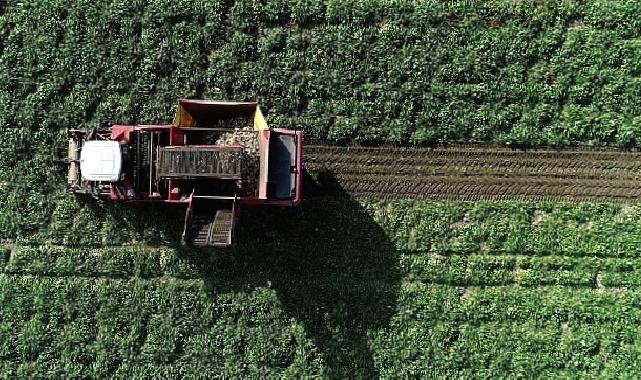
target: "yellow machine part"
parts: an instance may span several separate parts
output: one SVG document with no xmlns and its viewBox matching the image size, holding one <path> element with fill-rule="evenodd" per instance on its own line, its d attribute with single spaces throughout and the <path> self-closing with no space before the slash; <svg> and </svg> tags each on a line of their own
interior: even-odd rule
<svg viewBox="0 0 641 380">
<path fill-rule="evenodd" d="M 194 127 L 197 121 L 183 108 L 181 104 L 178 104 L 176 113 L 173 125 L 176 127 L 182 127 L 180 128 L 189 127 Z"/>
<path fill-rule="evenodd" d="M 265 119 L 259 106 L 257 106 L 256 109 L 254 116 L 254 130 L 257 131 L 265 130 L 269 129 Z"/>
<path fill-rule="evenodd" d="M 269 128 L 260 107 L 255 103 L 218 102 L 198 101 L 201 104 L 205 106 L 219 109 L 224 108 L 229 108 L 229 112 L 235 113 L 236 112 L 247 112 L 247 106 L 255 107 L 253 114 L 253 126 L 255 131 L 269 130 Z M 196 118 L 179 102 L 177 106 L 176 112 L 173 124 L 174 127 L 187 128 L 195 127 L 197 123 Z M 245 107 L 245 110 L 239 110 L 239 107 Z"/>
</svg>

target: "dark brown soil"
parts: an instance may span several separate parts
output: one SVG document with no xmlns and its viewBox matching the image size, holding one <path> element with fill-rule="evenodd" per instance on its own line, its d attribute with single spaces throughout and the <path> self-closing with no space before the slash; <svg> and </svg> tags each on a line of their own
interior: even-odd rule
<svg viewBox="0 0 641 380">
<path fill-rule="evenodd" d="M 311 177 L 319 182 L 315 194 L 321 195 L 342 193 L 357 196 L 367 196 L 385 199 L 405 198 L 416 199 L 437 199 L 456 200 L 505 199 L 545 201 L 550 200 L 607 200 L 625 202 L 637 201 L 641 195 L 641 153 L 612 150 L 512 150 L 508 148 L 456 147 L 438 148 L 382 148 L 315 146 L 304 146 L 304 165 Z"/>
</svg>

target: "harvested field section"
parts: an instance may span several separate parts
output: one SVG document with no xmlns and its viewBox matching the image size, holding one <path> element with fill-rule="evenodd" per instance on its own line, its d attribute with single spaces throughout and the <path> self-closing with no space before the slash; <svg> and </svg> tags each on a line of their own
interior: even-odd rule
<svg viewBox="0 0 641 380">
<path fill-rule="evenodd" d="M 634 203 L 641 195 L 641 153 L 610 150 L 534 150 L 522 151 L 503 148 L 458 147 L 444 148 L 377 148 L 321 146 L 305 146 L 305 166 L 310 175 L 317 180 L 319 187 L 312 190 L 312 195 L 347 193 L 351 195 L 387 199 L 398 198 L 448 200 L 502 200 L 506 199 L 544 201 L 573 200 L 609 200 Z"/>
</svg>

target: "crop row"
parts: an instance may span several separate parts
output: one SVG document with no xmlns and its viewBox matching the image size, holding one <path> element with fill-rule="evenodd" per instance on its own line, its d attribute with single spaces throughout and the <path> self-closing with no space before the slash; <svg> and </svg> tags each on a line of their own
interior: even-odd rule
<svg viewBox="0 0 641 380">
<path fill-rule="evenodd" d="M 82 208 L 73 202 L 69 212 L 64 211 L 67 200 L 59 203 L 48 227 L 35 234 L 18 238 L 19 247 L 8 255 L 7 273 L 37 274 L 46 276 L 129 277 L 158 277 L 166 275 L 178 278 L 197 278 L 223 275 L 226 279 L 235 273 L 244 278 L 245 267 L 231 265 L 234 256 L 249 257 L 256 261 L 243 264 L 263 270 L 262 279 L 281 265 L 295 278 L 300 279 L 313 273 L 327 281 L 335 280 L 345 284 L 357 282 L 354 278 L 367 279 L 383 278 L 392 281 L 402 275 L 409 275 L 426 282 L 460 285 L 493 285 L 517 283 L 528 286 L 551 284 L 596 287 L 636 286 L 640 284 L 637 248 L 641 238 L 637 207 L 611 204 L 496 203 L 492 202 L 464 203 L 438 202 L 382 201 L 322 198 L 304 201 L 299 209 L 244 209 L 238 232 L 239 244 L 235 254 L 212 257 L 201 252 L 170 248 L 137 248 L 139 242 L 158 243 L 165 239 L 176 244 L 181 225 L 154 225 L 155 220 L 181 221 L 172 211 L 117 208 L 111 213 Z M 310 247 L 324 247 L 323 254 L 314 255 Z"/>
<path fill-rule="evenodd" d="M 409 344 L 418 335 L 425 337 L 414 344 L 413 349 L 395 352 L 393 347 L 385 353 L 385 367 L 391 369 L 385 374 L 424 377 L 455 377 L 460 378 L 501 377 L 508 373 L 513 376 L 528 377 L 534 374 L 546 377 L 616 377 L 624 372 L 634 377 L 638 375 L 634 363 L 639 353 L 636 341 L 630 334 L 639 333 L 638 329 L 625 324 L 589 325 L 563 324 L 544 322 L 508 323 L 490 323 L 481 325 L 459 324 L 422 324 L 403 321 L 404 327 L 401 331 L 394 331 L 395 336 L 389 338 L 399 345 Z M 401 372 L 391 373 L 400 367 L 403 362 Z"/>
<path fill-rule="evenodd" d="M 76 317 L 97 312 L 100 308 L 117 315 L 130 313 L 134 319 L 136 314 L 126 309 L 170 312 L 188 319 L 177 323 L 190 325 L 197 318 L 205 318 L 200 325 L 208 325 L 223 316 L 240 318 L 283 317 L 282 311 L 269 309 L 288 308 L 286 290 L 273 285 L 255 286 L 240 293 L 231 284 L 228 288 L 208 289 L 205 280 L 165 279 L 90 279 L 79 277 L 56 278 L 22 275 L 1 274 L 1 282 L 3 291 L 0 301 L 11 313 L 2 314 L 2 322 L 22 323 L 37 314 L 43 316 L 53 326 L 61 327 Z M 638 323 L 641 318 L 640 296 L 637 291 L 622 289 L 604 289 L 598 292 L 591 289 L 560 286 L 544 286 L 537 288 L 527 288 L 514 285 L 487 287 L 439 285 L 426 284 L 409 280 L 400 284 L 397 301 L 392 314 L 393 318 L 416 320 L 432 323 L 446 321 L 476 325 L 494 322 L 545 322 L 587 324 L 602 324 L 623 322 Z M 364 290 L 378 286 L 375 282 L 363 283 Z M 298 300 L 309 307 L 318 299 Z M 315 302 L 323 309 L 329 306 L 322 302 Z M 284 280 L 274 276 L 273 282 Z M 244 308 L 248 309 L 246 314 L 240 312 Z M 329 315 L 322 317 L 318 318 L 334 318 Z M 338 304 L 335 312 L 340 313 Z M 68 299 L 74 302 L 61 302 Z"/>
<path fill-rule="evenodd" d="M 382 375 L 403 373 L 414 376 L 432 374 L 451 375 L 471 375 L 474 370 L 496 376 L 502 371 L 520 371 L 524 373 L 573 374 L 592 372 L 607 374 L 618 368 L 631 368 L 638 351 L 639 322 L 641 317 L 637 292 L 596 291 L 558 287 L 527 289 L 511 286 L 496 288 L 470 288 L 427 285 L 410 281 L 403 283 L 386 323 L 378 325 L 365 320 L 346 323 L 353 308 L 340 302 L 329 304 L 311 297 L 292 303 L 287 289 L 262 286 L 240 292 L 233 289 L 207 289 L 201 281 L 189 280 L 48 278 L 2 274 L 0 278 L 0 332 L 0 371 L 7 376 L 132 376 L 151 373 L 161 377 L 208 372 L 229 376 L 273 376 L 322 374 L 327 368 L 335 374 L 352 369 L 361 375 L 372 369 Z M 366 360 L 368 351 L 372 354 L 371 363 L 361 362 L 343 363 L 345 359 Z M 327 330 L 310 322 L 325 322 Z M 530 360 L 533 351 L 539 360 Z M 360 291 L 368 291 L 368 283 Z M 329 356 L 340 354 L 343 359 Z"/>
<path fill-rule="evenodd" d="M 634 258 L 641 239 L 638 207 L 631 205 L 620 205 L 608 203 L 474 202 L 450 202 L 353 200 L 326 197 L 306 200 L 298 210 L 256 209 L 246 208 L 241 216 L 242 220 L 265 222 L 270 227 L 254 231 L 250 223 L 241 223 L 241 231 L 252 244 L 257 239 L 256 234 L 270 234 L 283 238 L 290 230 L 304 236 L 308 227 L 327 231 L 328 237 L 342 241 L 350 241 L 348 234 L 367 234 L 370 229 L 398 249 L 405 250 L 471 253 L 481 251 L 497 254 L 549 255 L 556 254 L 573 256 L 626 257 Z M 5 218 L 7 228 L 0 232 L 0 238 L 16 239 L 23 245 L 64 245 L 87 247 L 144 243 L 154 245 L 178 242 L 180 237 L 183 209 L 162 207 L 136 208 L 125 205 L 110 206 L 102 210 L 65 195 L 50 197 L 40 194 L 43 206 L 26 209 L 23 204 L 0 201 L 0 222 Z M 319 215 L 335 220 L 335 226 L 324 225 L 309 215 Z M 285 218 L 286 227 L 271 222 Z M 297 245 L 298 235 L 290 236 Z"/>
<path fill-rule="evenodd" d="M 225 268 L 220 266 L 224 265 L 231 257 L 210 258 L 202 252 L 164 247 L 142 247 L 141 246 L 116 246 L 97 248 L 74 248 L 63 246 L 19 246 L 8 253 L 5 267 L 0 267 L 0 272 L 15 275 L 31 275 L 57 278 L 74 277 L 99 280 L 103 279 L 126 280 L 134 278 L 156 278 L 201 279 Z M 231 272 L 233 267 L 225 269 Z"/>
<path fill-rule="evenodd" d="M 466 253 L 483 252 L 490 254 L 516 254 L 542 256 L 551 255 L 615 257 L 638 257 L 637 249 L 641 241 L 638 207 L 630 205 L 625 206 L 605 203 L 579 203 L 497 202 L 439 202 L 397 201 L 387 202 L 363 201 L 363 207 L 368 209 L 374 220 L 380 224 L 396 247 L 403 250 L 430 251 L 445 254 L 452 252 Z"/>
<path fill-rule="evenodd" d="M 389 270 L 400 265 L 414 269 L 412 274 L 428 282 L 459 284 L 491 284 L 520 283 L 525 285 L 556 284 L 596 286 L 597 280 L 604 286 L 638 285 L 637 247 L 641 239 L 637 207 L 611 204 L 565 204 L 512 202 L 508 203 L 482 202 L 474 203 L 381 201 L 322 198 L 304 201 L 299 209 L 245 209 L 241 217 L 236 255 L 264 258 L 256 264 L 268 271 L 277 261 L 303 272 L 292 271 L 295 278 L 309 271 L 339 276 L 342 270 L 351 274 L 356 267 L 362 268 L 356 275 L 364 278 L 391 277 Z M 47 227 L 35 234 L 18 238 L 19 248 L 10 254 L 11 260 L 4 270 L 15 273 L 36 273 L 55 276 L 80 275 L 99 277 L 156 277 L 166 275 L 182 278 L 197 278 L 206 273 L 220 274 L 227 263 L 225 255 L 212 259 L 198 252 L 157 248 L 133 248 L 141 242 L 157 244 L 165 239 L 176 244 L 179 218 L 171 211 L 119 208 L 105 212 L 82 207 L 74 201 L 65 200 L 58 203 Z M 310 247 L 324 247 L 326 254 L 301 260 L 311 255 Z M 154 222 L 168 220 L 167 226 Z"/>
<path fill-rule="evenodd" d="M 401 256 L 400 262 L 408 277 L 420 282 L 460 286 L 491 286 L 513 284 L 530 287 L 550 285 L 578 286 L 599 289 L 607 287 L 635 287 L 641 285 L 641 261 L 629 259 L 602 259 L 591 257 L 578 258 L 551 256 L 541 257 L 519 256 L 454 255 L 442 256 L 432 253 L 422 255 Z"/>
<path fill-rule="evenodd" d="M 201 284 L 190 282 L 151 282 L 142 280 L 122 281 L 67 278 L 9 277 L 2 275 L 0 279 L 0 302 L 3 312 L 0 316 L 0 371 L 5 376 L 30 377 L 53 376 L 101 377 L 110 376 L 173 376 L 189 374 L 218 373 L 220 377 L 241 377 L 276 374 L 284 368 L 295 374 L 314 362 L 306 357 L 314 355 L 309 342 L 301 333 L 300 325 L 293 324 L 280 311 L 271 290 L 265 289 L 244 295 L 229 293 L 219 295 L 201 292 Z"/>
<path fill-rule="evenodd" d="M 164 251 L 160 249 L 147 249 L 136 247 L 120 247 L 96 249 L 72 249 L 65 247 L 20 247 L 13 251 L 4 270 L 5 273 L 42 275 L 43 276 L 66 277 L 72 276 L 79 277 L 96 277 L 117 278 L 140 277 L 144 278 L 151 277 L 159 277 L 163 274 L 161 264 Z"/>
<path fill-rule="evenodd" d="M 398 255 L 398 265 L 405 278 L 430 283 L 460 286 L 487 286 L 513 284 L 525 286 L 560 285 L 581 286 L 599 289 L 606 287 L 641 287 L 641 260 L 628 258 L 574 257 L 557 255 L 537 256 L 453 253 L 444 256 L 434 252 L 401 251 Z M 223 270 L 235 272 L 234 262 L 218 259 L 203 260 L 178 250 L 166 248 L 143 248 L 131 246 L 98 248 L 70 248 L 62 246 L 18 247 L 8 255 L 5 266 L 0 268 L 0 272 L 15 275 L 34 275 L 50 277 L 107 278 L 119 279 L 142 278 L 160 278 L 166 276 L 179 279 L 202 279 Z M 267 269 L 267 274 L 273 274 L 273 270 Z M 230 263 L 231 267 L 222 267 Z"/>
<path fill-rule="evenodd" d="M 498 141 L 531 144 L 599 144 L 638 145 L 639 105 L 637 4 L 616 2 L 515 3 L 507 0 L 478 5 L 463 0 L 450 2 L 338 1 L 314 0 L 303 3 L 288 0 L 187 3 L 175 4 L 165 0 L 124 2 L 117 0 L 99 3 L 79 1 L 72 5 L 56 0 L 30 4 L 10 0 L 0 14 L 0 122 L 8 147 L 1 166 L 14 162 L 21 151 L 36 152 L 61 139 L 64 127 L 97 126 L 104 122 L 141 123 L 168 121 L 176 98 L 191 96 L 261 101 L 274 124 L 302 129 L 311 137 L 323 140 L 432 143 L 442 141 Z"/>
</svg>

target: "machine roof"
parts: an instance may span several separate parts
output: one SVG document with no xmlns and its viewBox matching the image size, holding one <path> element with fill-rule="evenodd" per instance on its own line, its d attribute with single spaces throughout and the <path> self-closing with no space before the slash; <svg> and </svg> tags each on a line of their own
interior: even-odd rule
<svg viewBox="0 0 641 380">
<path fill-rule="evenodd" d="M 117 141 L 105 140 L 94 140 L 85 142 L 80 153 L 80 170 L 83 178 L 90 181 L 99 181 L 114 182 L 118 181 L 122 168 L 122 157 L 119 143 Z"/>
</svg>

